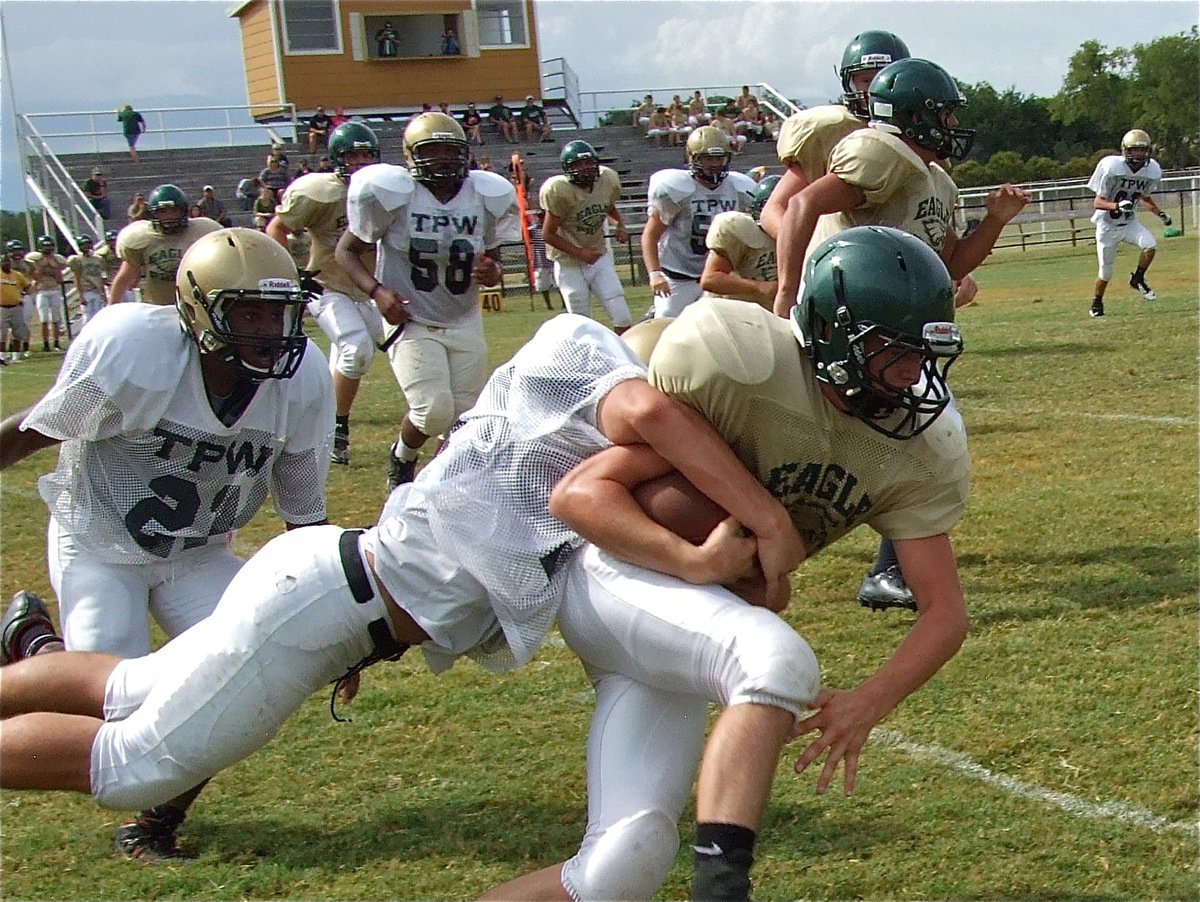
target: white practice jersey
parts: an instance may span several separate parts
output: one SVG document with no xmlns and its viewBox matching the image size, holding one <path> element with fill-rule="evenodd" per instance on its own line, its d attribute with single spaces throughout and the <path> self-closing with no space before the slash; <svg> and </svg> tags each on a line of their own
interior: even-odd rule
<svg viewBox="0 0 1200 902">
<path fill-rule="evenodd" d="M 1088 188 L 1096 194 L 1115 202 L 1131 200 L 1135 208 L 1130 212 L 1096 210 L 1090 219 L 1096 224 L 1123 225 L 1135 218 L 1141 197 L 1152 194 L 1158 189 L 1162 176 L 1161 168 L 1157 161 L 1150 159 L 1135 173 L 1129 166 L 1122 155 L 1109 155 L 1099 162 L 1088 183 Z"/>
<path fill-rule="evenodd" d="M 684 169 L 656 171 L 650 178 L 648 190 L 648 212 L 657 212 L 659 218 L 667 227 L 659 239 L 658 245 L 660 269 L 696 279 L 702 274 L 707 251 L 706 236 L 713 219 L 722 212 L 748 210 L 757 184 L 742 173 L 731 172 L 714 188 L 710 189 L 703 185 Z"/>
<path fill-rule="evenodd" d="M 615 385 L 628 379 L 645 379 L 646 369 L 630 348 L 607 328 L 583 316 L 562 314 L 548 321 L 512 359 L 494 372 L 476 405 L 462 416 L 447 444 L 411 484 L 394 491 L 381 516 L 375 541 L 376 571 L 385 587 L 397 577 L 399 543 L 403 542 L 406 511 L 422 511 L 437 542 L 486 589 L 487 598 L 478 599 L 475 608 L 455 616 L 478 621 L 477 627 L 460 632 L 486 638 L 474 647 L 447 649 L 452 654 L 468 654 L 490 669 L 501 670 L 529 662 L 555 618 L 564 589 L 567 561 L 584 541 L 548 511 L 548 498 L 555 485 L 574 465 L 611 444 L 595 426 L 596 406 Z"/>
<path fill-rule="evenodd" d="M 353 173 L 347 199 L 348 229 L 363 242 L 380 244 L 375 276 L 409 303 L 408 311 L 414 321 L 426 325 L 449 327 L 462 324 L 479 314 L 478 287 L 470 273 L 482 253 L 501 244 L 521 240 L 514 185 L 494 172 L 472 171 L 456 195 L 444 204 L 402 167 L 376 163 Z"/>
<path fill-rule="evenodd" d="M 100 310 L 70 345 L 56 382 L 21 425 L 62 441 L 57 470 L 39 479 L 39 491 L 55 518 L 80 546 L 103 560 L 119 563 L 141 563 L 170 558 L 183 549 L 200 546 L 249 522 L 270 492 L 279 516 L 287 523 L 310 524 L 326 519 L 324 493 L 334 412 L 331 380 L 323 356 L 310 346 L 295 377 L 262 382 L 248 408 L 232 426 L 224 426 L 214 414 L 205 390 L 195 342 L 181 331 L 178 311 L 171 307 L 119 304 Z"/>
</svg>

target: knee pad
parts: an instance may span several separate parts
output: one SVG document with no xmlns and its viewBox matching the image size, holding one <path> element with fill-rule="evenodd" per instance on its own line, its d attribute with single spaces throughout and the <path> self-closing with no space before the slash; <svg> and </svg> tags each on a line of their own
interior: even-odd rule
<svg viewBox="0 0 1200 902">
<path fill-rule="evenodd" d="M 747 615 L 762 621 L 753 628 L 740 630 L 728 686 L 729 696 L 724 702 L 728 706 L 744 703 L 754 703 L 781 707 L 799 718 L 816 696 L 820 687 L 820 671 L 818 662 L 809 644 L 785 622 L 774 614 L 762 608 L 748 608 Z"/>
<path fill-rule="evenodd" d="M 562 876 L 564 887 L 579 902 L 594 900 L 639 900 L 652 898 L 664 881 L 678 852 L 680 842 L 677 826 L 665 813 L 655 810 L 644 810 L 614 823 L 597 837 L 587 839 L 578 854 L 564 865 Z"/>
<path fill-rule="evenodd" d="M 333 369 L 348 379 L 361 379 L 370 367 L 375 352 L 375 348 L 366 332 L 359 335 L 350 336 L 339 345 L 333 359 Z"/>
<path fill-rule="evenodd" d="M 410 415 L 413 424 L 425 434 L 429 436 L 436 436 L 441 435 L 448 431 L 455 421 L 455 408 L 452 395 L 448 391 L 439 393 L 430 398 L 427 407 L 418 416 Z"/>
</svg>

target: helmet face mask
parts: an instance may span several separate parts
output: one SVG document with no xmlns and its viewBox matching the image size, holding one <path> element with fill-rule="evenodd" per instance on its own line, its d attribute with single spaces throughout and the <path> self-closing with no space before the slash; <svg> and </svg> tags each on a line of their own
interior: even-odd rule
<svg viewBox="0 0 1200 902">
<path fill-rule="evenodd" d="M 76 237 L 76 242 L 82 254 L 88 254 L 92 251 L 94 244 L 92 239 L 89 235 L 81 234 Z"/>
<path fill-rule="evenodd" d="M 748 212 L 757 222 L 760 218 L 763 210 L 776 186 L 783 177 L 778 175 L 773 175 L 765 177 L 759 182 L 749 207 Z"/>
<path fill-rule="evenodd" d="M 1150 158 L 1152 149 L 1151 141 L 1148 133 L 1140 129 L 1132 129 L 1123 136 L 1121 143 L 1122 154 L 1126 163 L 1132 171 L 1136 172 L 1142 168 Z"/>
<path fill-rule="evenodd" d="M 44 253 L 50 253 L 55 251 L 56 247 L 54 239 L 47 235 L 42 235 L 37 240 L 37 246 L 39 250 Z"/>
<path fill-rule="evenodd" d="M 714 126 L 703 126 L 692 131 L 687 140 L 686 149 L 690 173 L 698 180 L 712 187 L 719 185 L 727 175 L 731 161 L 730 140 L 723 130 Z"/>
<path fill-rule="evenodd" d="M 171 234 L 180 232 L 187 226 L 189 205 L 186 195 L 174 184 L 165 184 L 157 187 L 152 191 L 147 199 L 146 204 L 154 229 L 164 234 Z"/>
<path fill-rule="evenodd" d="M 176 279 L 178 308 L 184 330 L 194 339 L 202 355 L 210 355 L 233 369 L 242 380 L 250 382 L 290 378 L 300 366 L 307 344 L 303 331 L 304 295 L 300 287 L 298 272 L 290 254 L 269 237 L 252 229 L 234 228 L 208 234 L 191 246 L 181 262 Z"/>
<path fill-rule="evenodd" d="M 404 145 L 406 161 L 414 179 L 428 186 L 458 189 L 468 176 L 469 170 L 470 149 L 462 128 L 452 117 L 441 113 L 430 112 L 417 115 L 405 130 Z"/>
<path fill-rule="evenodd" d="M 581 139 L 567 143 L 560 155 L 561 166 L 570 183 L 590 191 L 600 176 L 600 165 L 599 158 L 593 146 Z"/>
<path fill-rule="evenodd" d="M 855 84 L 855 76 L 861 73 L 876 73 L 891 63 L 911 57 L 906 44 L 890 31 L 866 31 L 856 36 L 844 49 L 838 72 L 843 89 L 843 101 L 851 113 L 863 119 L 869 118 L 869 99 L 867 89 Z"/>
<path fill-rule="evenodd" d="M 377 137 L 372 129 L 360 122 L 345 122 L 332 131 L 328 141 L 328 156 L 334 167 L 335 174 L 344 181 L 348 183 L 352 174 L 364 165 L 368 165 L 379 161 L 379 146 Z"/>
<path fill-rule="evenodd" d="M 798 303 L 792 310 L 792 331 L 808 352 L 817 380 L 831 387 L 847 412 L 889 438 L 904 440 L 922 433 L 951 402 L 945 374 L 964 347 L 959 329 L 953 322 L 953 291 L 949 276 L 937 254 L 912 235 L 884 227 L 858 227 L 838 234 L 817 248 L 808 261 Z"/>
<path fill-rule="evenodd" d="M 966 106 L 966 99 L 948 73 L 939 66 L 926 60 L 910 58 L 891 64 L 878 73 L 869 88 L 870 121 L 875 127 L 908 138 L 920 147 L 933 151 L 938 159 L 963 159 L 970 152 L 976 131 L 957 127 L 956 111 Z"/>
</svg>

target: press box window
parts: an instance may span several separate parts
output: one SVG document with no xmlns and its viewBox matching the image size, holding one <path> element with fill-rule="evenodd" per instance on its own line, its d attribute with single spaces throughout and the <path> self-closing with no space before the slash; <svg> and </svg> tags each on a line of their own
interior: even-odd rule
<svg viewBox="0 0 1200 902">
<path fill-rule="evenodd" d="M 525 3 L 521 0 L 478 0 L 476 7 L 479 35 L 479 47 L 484 48 L 496 48 L 525 47 L 529 46 L 527 21 L 525 15 Z"/>
<path fill-rule="evenodd" d="M 283 15 L 285 45 L 289 54 L 319 53 L 341 53 L 342 42 L 337 0 L 288 0 L 278 5 Z"/>
</svg>

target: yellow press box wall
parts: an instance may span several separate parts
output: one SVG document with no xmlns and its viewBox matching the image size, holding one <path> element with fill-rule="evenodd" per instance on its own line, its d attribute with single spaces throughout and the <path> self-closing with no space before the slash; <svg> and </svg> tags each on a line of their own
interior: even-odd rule
<svg viewBox="0 0 1200 902">
<path fill-rule="evenodd" d="M 322 105 L 330 112 L 340 106 L 349 114 L 412 110 L 424 103 L 462 105 L 472 100 L 485 109 L 497 94 L 518 105 L 528 93 L 540 98 L 540 68 L 533 0 L 343 0 L 336 0 L 285 7 L 277 0 L 249 0 L 230 10 L 240 23 L 248 97 L 257 118 L 274 118 L 291 102 L 302 116 Z M 385 21 L 399 34 L 397 56 L 381 58 L 376 35 Z M 294 30 L 313 29 L 317 49 L 294 49 L 304 39 L 288 33 L 289 23 Z M 449 30 L 461 50 L 457 55 L 443 53 L 442 35 Z M 326 18 L 313 22 L 300 19 L 301 11 L 315 10 Z M 481 18 L 490 16 L 491 30 L 484 34 Z M 500 18 L 505 18 L 504 38 L 497 38 Z M 493 45 L 480 46 L 481 35 Z"/>
</svg>

